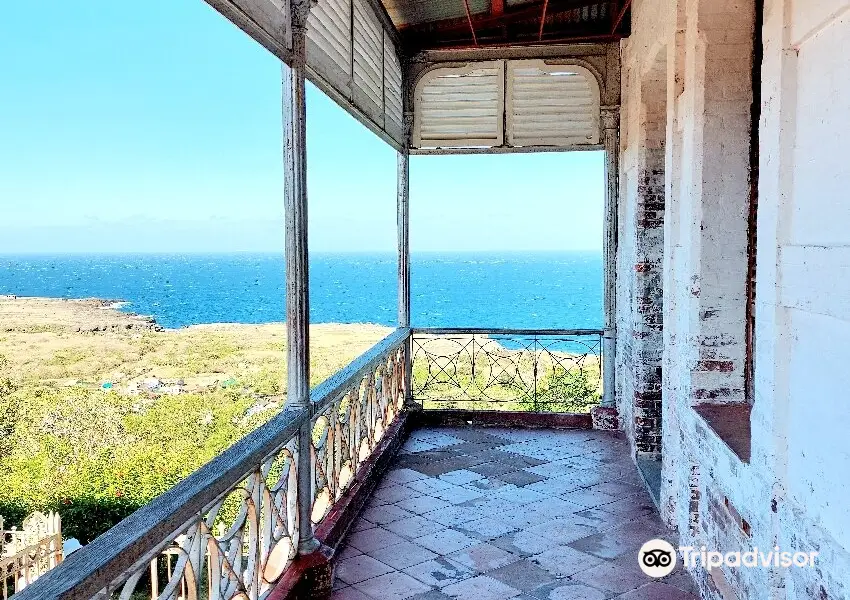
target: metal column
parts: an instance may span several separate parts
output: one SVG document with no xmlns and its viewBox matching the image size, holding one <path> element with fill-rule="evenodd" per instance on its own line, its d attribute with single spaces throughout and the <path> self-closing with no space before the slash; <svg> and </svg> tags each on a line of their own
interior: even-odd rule
<svg viewBox="0 0 850 600">
<path fill-rule="evenodd" d="M 397 155 L 397 222 L 398 244 L 398 327 L 411 327 L 410 255 L 409 230 L 410 213 L 409 194 L 410 157 L 409 150 L 409 138 L 412 115 L 407 112 L 404 117 L 405 125 L 405 142 L 404 147 Z M 405 407 L 414 409 L 412 397 L 412 335 L 405 346 Z"/>
<path fill-rule="evenodd" d="M 616 359 L 616 273 L 619 187 L 618 177 L 619 171 L 619 107 L 603 107 L 602 114 L 604 133 L 604 145 L 606 154 L 605 171 L 606 180 L 605 201 L 605 231 L 603 252 L 604 274 L 604 325 L 603 348 L 603 392 L 602 405 L 608 407 L 616 407 L 616 376 L 615 371 Z"/>
<path fill-rule="evenodd" d="M 409 172 L 410 158 L 406 149 L 398 153 L 397 190 L 397 220 L 398 242 L 398 327 L 410 327 L 410 261 L 409 238 Z"/>
<path fill-rule="evenodd" d="M 294 408 L 310 408 L 309 365 L 308 214 L 307 192 L 305 75 L 306 71 L 306 23 L 309 12 L 309 2 L 295 0 L 292 5 L 293 46 L 292 65 L 282 64 L 282 94 L 285 178 L 286 306 L 287 336 L 287 405 Z M 307 554 L 316 550 L 320 545 L 314 536 L 311 518 L 313 495 L 311 420 L 307 420 L 298 435 L 298 462 L 297 466 L 298 490 L 299 553 Z"/>
</svg>

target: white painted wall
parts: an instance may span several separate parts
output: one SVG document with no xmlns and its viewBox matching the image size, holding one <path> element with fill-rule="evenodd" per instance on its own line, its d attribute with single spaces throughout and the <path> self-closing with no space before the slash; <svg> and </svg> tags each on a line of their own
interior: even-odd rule
<svg viewBox="0 0 850 600">
<path fill-rule="evenodd" d="M 773 334 L 784 335 L 784 343 L 779 346 L 767 371 L 776 373 L 779 384 L 774 389 L 773 401 L 778 423 L 779 469 L 783 469 L 786 510 L 779 515 L 786 536 L 799 529 L 835 563 L 842 565 L 843 571 L 832 568 L 828 575 L 844 585 L 842 593 L 850 597 L 850 516 L 845 498 L 846 482 L 850 480 L 850 416 L 845 403 L 850 387 L 850 281 L 850 165 L 843 147 L 843 132 L 850 132 L 850 61 L 846 49 L 850 34 L 850 3 L 846 0 L 815 1 L 786 3 L 770 2 L 772 10 L 784 13 L 783 62 L 785 78 L 768 101 L 779 102 L 785 118 L 779 120 L 781 130 L 776 145 L 765 150 L 779 155 L 775 221 L 759 224 L 759 231 L 776 238 L 777 266 L 774 280 L 760 282 L 757 292 L 767 285 L 776 286 L 775 303 L 764 310 L 780 313 Z M 818 593 L 822 584 L 810 573 L 793 572 L 788 587 L 798 597 Z M 781 445 L 788 445 L 783 459 Z"/>
<path fill-rule="evenodd" d="M 664 241 L 664 459 L 662 509 L 669 522 L 677 525 L 683 542 L 734 549 L 742 545 L 820 552 L 818 569 L 726 572 L 724 577 L 739 598 L 850 598 L 850 518 L 844 489 L 850 479 L 850 201 L 850 155 L 843 146 L 850 131 L 850 0 L 765 0 L 757 260 L 755 390 L 752 418 L 752 459 L 743 464 L 691 409 L 701 386 L 720 385 L 718 376 L 696 372 L 706 334 L 737 334 L 744 309 L 739 267 L 740 228 L 724 238 L 723 224 L 739 224 L 746 175 L 740 172 L 744 116 L 739 112 L 746 79 L 730 77 L 728 61 L 741 59 L 741 32 L 729 15 L 753 5 L 743 0 L 635 0 L 632 38 L 623 43 L 623 70 L 621 219 L 630 214 L 640 147 L 640 96 L 635 86 L 662 48 L 667 54 L 667 190 Z M 620 323 L 627 327 L 628 268 L 634 265 L 634 248 L 621 240 L 618 262 Z M 694 466 L 699 474 L 699 528 L 691 536 L 688 483 Z M 751 539 L 731 525 L 721 505 L 725 496 L 752 528 Z M 700 309 L 716 305 L 728 309 L 730 317 L 721 323 L 699 320 Z M 703 71 L 706 47 L 713 36 L 730 44 Z M 697 573 L 707 598 L 721 598 L 711 577 Z M 633 385 L 620 370 L 621 407 Z M 729 359 L 743 361 L 740 346 Z"/>
</svg>

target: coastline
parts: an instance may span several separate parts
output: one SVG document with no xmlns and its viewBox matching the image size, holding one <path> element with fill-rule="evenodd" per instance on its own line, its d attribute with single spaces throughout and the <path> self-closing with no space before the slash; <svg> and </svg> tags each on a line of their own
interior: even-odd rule
<svg viewBox="0 0 850 600">
<path fill-rule="evenodd" d="M 113 331 L 164 331 L 153 317 L 118 310 L 128 302 L 122 300 L 93 298 L 75 299 L 40 297 L 27 297 L 8 295 L 0 297 L 0 330 L 8 332 L 33 332 L 54 330 L 84 333 L 93 333 Z"/>
<path fill-rule="evenodd" d="M 0 331 L 36 332 L 41 329 L 66 330 L 77 333 L 96 333 L 128 331 L 174 332 L 192 330 L 214 330 L 221 329 L 270 327 L 285 327 L 285 321 L 272 321 L 261 323 L 219 322 L 200 323 L 172 328 L 161 326 L 154 317 L 120 309 L 132 303 L 128 300 L 99 298 L 72 298 L 37 296 L 0 295 Z M 323 323 L 312 323 L 310 327 L 350 328 L 359 326 L 392 330 L 387 326 L 375 323 L 355 323 L 327 322 Z"/>
<path fill-rule="evenodd" d="M 122 299 L 132 301 L 118 310 L 153 316 L 163 328 L 180 328 L 197 324 L 282 322 L 286 319 L 283 263 L 277 258 L 249 255 L 84 255 L 11 257 L 0 274 L 0 293 L 32 297 Z M 413 262 L 411 319 L 420 327 L 479 327 L 532 329 L 601 328 L 603 312 L 602 267 L 600 255 L 575 252 L 486 253 L 443 252 L 420 254 Z M 369 253 L 313 253 L 311 264 L 311 318 L 314 323 L 369 323 L 395 326 L 397 319 L 397 266 L 391 255 L 382 256 Z"/>
<path fill-rule="evenodd" d="M 234 323 L 209 323 L 171 329 L 160 326 L 154 318 L 121 311 L 114 299 L 76 299 L 0 296 L 0 359 L 6 361 L 8 374 L 25 385 L 67 387 L 83 382 L 92 387 L 108 384 L 117 389 L 148 379 L 183 380 L 188 388 L 233 380 L 258 393 L 275 395 L 283 392 L 282 382 L 286 366 L 286 324 L 278 322 L 260 324 Z M 311 324 L 312 375 L 320 381 L 344 366 L 392 331 L 390 327 L 367 324 L 327 324 Z"/>
</svg>

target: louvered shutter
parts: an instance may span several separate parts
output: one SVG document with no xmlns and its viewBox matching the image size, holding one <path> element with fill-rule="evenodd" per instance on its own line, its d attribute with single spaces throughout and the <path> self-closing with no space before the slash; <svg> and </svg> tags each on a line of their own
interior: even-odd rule
<svg viewBox="0 0 850 600">
<path fill-rule="evenodd" d="M 507 69 L 506 132 L 508 144 L 512 146 L 556 146 L 593 145 L 600 143 L 600 101 L 598 84 L 592 73 L 581 67 L 573 65 L 549 65 L 541 60 L 509 61 Z"/>
<path fill-rule="evenodd" d="M 436 148 L 489 147 L 503 145 L 504 82 L 504 61 L 479 62 L 470 67 L 450 68 L 437 68 L 424 75 L 417 86 L 415 94 L 415 116 L 413 138 L 413 146 L 421 148 Z"/>
<path fill-rule="evenodd" d="M 352 66 L 351 49 L 351 0 L 321 0 L 311 8 L 308 20 L 307 39 L 307 62 L 309 67 L 346 96 L 350 95 Z"/>
<path fill-rule="evenodd" d="M 385 116 L 384 129 L 395 139 L 401 139 L 403 130 L 402 68 L 397 56 L 395 49 L 386 33 L 384 33 L 384 106 Z"/>
<path fill-rule="evenodd" d="M 384 59 L 383 30 L 379 21 L 370 6 L 363 0 L 353 0 L 354 10 L 354 103 L 369 116 L 378 122 L 383 122 L 383 65 Z"/>
</svg>

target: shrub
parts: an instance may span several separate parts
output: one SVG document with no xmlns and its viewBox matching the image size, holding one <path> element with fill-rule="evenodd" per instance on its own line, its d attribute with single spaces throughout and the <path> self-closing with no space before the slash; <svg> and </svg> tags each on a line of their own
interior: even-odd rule
<svg viewBox="0 0 850 600">
<path fill-rule="evenodd" d="M 521 403 L 530 410 L 537 410 L 542 409 L 555 412 L 588 412 L 592 406 L 597 405 L 601 398 L 599 376 L 597 371 L 586 367 L 576 366 L 569 369 L 560 366 L 551 370 L 542 381 L 538 383 L 536 398 L 526 394 Z"/>
<path fill-rule="evenodd" d="M 24 516 L 36 510 L 56 510 L 62 516 L 64 535 L 87 543 L 154 498 L 231 445 L 270 416 L 269 411 L 246 418 L 247 411 L 254 403 L 253 398 L 235 391 L 219 390 L 210 393 L 160 397 L 143 407 L 139 397 L 82 388 L 57 389 L 40 388 L 13 391 L 0 397 L 0 410 L 10 411 L 18 407 L 17 423 L 26 422 L 28 427 L 15 426 L 7 440 L 7 446 L 0 463 L 5 488 L 0 510 L 8 525 L 19 525 Z"/>
</svg>

